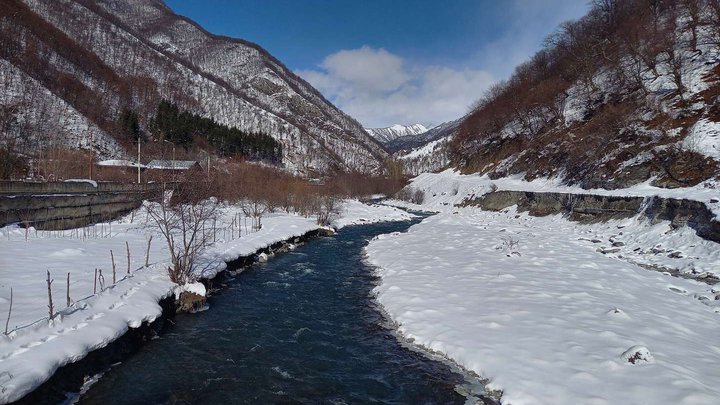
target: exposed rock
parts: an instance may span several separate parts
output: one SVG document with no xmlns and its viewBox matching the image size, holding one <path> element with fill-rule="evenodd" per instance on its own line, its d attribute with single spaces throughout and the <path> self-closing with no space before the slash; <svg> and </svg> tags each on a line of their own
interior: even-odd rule
<svg viewBox="0 0 720 405">
<path fill-rule="evenodd" d="M 206 301 L 206 297 L 192 292 L 186 291 L 182 291 L 177 301 L 177 313 L 186 312 L 194 312 L 199 310 L 204 307 Z"/>
<path fill-rule="evenodd" d="M 622 352 L 621 358 L 625 361 L 631 364 L 637 365 L 645 363 L 654 363 L 654 358 L 650 352 L 645 346 L 635 345 L 630 348 L 623 353 Z"/>
<path fill-rule="evenodd" d="M 654 197 L 639 197 L 603 196 L 598 195 L 543 192 L 509 191 L 503 190 L 488 193 L 480 197 L 463 201 L 462 205 L 478 206 L 485 210 L 500 211 L 514 205 L 521 212 L 527 212 L 534 216 L 542 216 L 558 214 L 567 214 L 571 220 L 587 223 L 601 222 L 616 219 L 630 218 L 642 213 L 651 223 L 670 220 L 674 227 L 687 226 L 695 230 L 698 236 L 716 242 L 720 242 L 720 223 L 710 209 L 702 202 L 692 200 Z"/>
</svg>

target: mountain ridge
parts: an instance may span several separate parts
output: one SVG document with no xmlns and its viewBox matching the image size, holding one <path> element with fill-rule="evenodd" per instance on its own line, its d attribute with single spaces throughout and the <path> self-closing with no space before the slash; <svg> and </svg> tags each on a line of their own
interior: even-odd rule
<svg viewBox="0 0 720 405">
<path fill-rule="evenodd" d="M 95 107 L 81 106 L 78 114 L 88 118 L 88 110 L 105 108 L 105 116 L 115 116 L 122 105 L 138 110 L 142 127 L 146 128 L 154 108 L 161 99 L 169 99 L 183 109 L 245 131 L 269 133 L 283 145 L 283 162 L 292 170 L 301 173 L 338 169 L 371 172 L 380 170 L 387 155 L 380 144 L 367 134 L 360 124 L 330 103 L 315 89 L 260 46 L 249 41 L 212 34 L 190 19 L 176 14 L 164 2 L 153 0 L 104 0 L 96 2 L 84 0 L 9 0 L 12 6 L 40 18 L 75 44 L 71 48 L 90 52 L 119 77 L 116 84 L 106 81 L 112 74 L 96 74 L 97 79 L 88 81 L 83 61 L 74 62 L 59 58 L 36 56 L 40 61 L 58 71 L 68 71 L 69 79 L 83 86 L 95 99 Z M 17 16 L 9 13 L 4 16 L 3 42 L 15 44 L 22 49 L 27 45 L 24 33 L 33 28 L 27 24 L 23 25 Z M 31 61 L 9 61 L 31 77 L 39 78 L 41 86 L 52 89 L 54 77 L 41 78 L 40 69 Z M 88 138 L 117 138 L 112 122 L 101 122 Z M 63 51 L 47 39 L 58 35 L 35 35 L 31 42 L 55 55 Z M 54 93 L 77 107 L 79 101 L 56 89 Z M 122 157 L 121 146 L 100 154 L 108 157 Z M 67 139 L 72 130 L 62 132 Z M 36 100 L 22 100 L 36 104 Z M 57 121 L 68 119 L 62 115 Z"/>
<path fill-rule="evenodd" d="M 388 127 L 378 128 L 365 128 L 366 131 L 375 139 L 379 142 L 384 145 L 400 137 L 418 135 L 428 131 L 428 128 L 421 124 L 417 123 L 415 124 L 407 125 L 395 124 Z"/>
</svg>

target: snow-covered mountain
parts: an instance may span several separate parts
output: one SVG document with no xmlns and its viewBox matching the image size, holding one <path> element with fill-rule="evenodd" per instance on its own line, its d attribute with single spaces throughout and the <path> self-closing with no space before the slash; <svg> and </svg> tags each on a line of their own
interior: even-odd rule
<svg viewBox="0 0 720 405">
<path fill-rule="evenodd" d="M 421 134 L 429 130 L 421 124 L 415 124 L 406 126 L 398 124 L 391 125 L 393 126 L 382 128 L 365 128 L 366 131 L 374 138 L 378 141 L 385 144 L 401 137 Z"/>
<path fill-rule="evenodd" d="M 141 126 L 146 126 L 160 100 L 167 99 L 185 110 L 249 132 L 262 132 L 272 136 L 283 145 L 283 164 L 298 172 L 323 171 L 332 168 L 352 169 L 367 172 L 376 170 L 387 155 L 380 144 L 367 134 L 360 124 L 327 101 L 320 93 L 258 45 L 242 40 L 210 34 L 192 21 L 176 14 L 160 0 L 5 0 L 0 10 L 0 85 L 9 90 L 0 92 L 1 107 L 20 108 L 19 120 L 29 124 L 43 121 L 53 128 L 34 128 L 23 133 L 43 138 L 35 144 L 55 143 L 94 150 L 104 157 L 123 157 L 123 147 L 116 142 L 117 118 L 122 108 L 131 108 L 139 114 Z M 53 134 L 49 140 L 45 134 Z"/>
<path fill-rule="evenodd" d="M 421 133 L 402 136 L 396 138 L 384 144 L 385 148 L 391 153 L 395 153 L 399 151 L 409 151 L 413 149 L 419 148 L 429 143 L 448 136 L 456 132 L 462 120 L 458 119 L 459 120 L 449 121 L 436 126 Z"/>
<path fill-rule="evenodd" d="M 393 153 L 393 157 L 402 161 L 406 174 L 415 175 L 428 172 L 434 172 L 446 168 L 450 163 L 449 145 L 454 138 L 463 119 L 459 119 L 441 124 L 421 134 L 400 137 L 384 145 L 387 151 Z"/>
</svg>

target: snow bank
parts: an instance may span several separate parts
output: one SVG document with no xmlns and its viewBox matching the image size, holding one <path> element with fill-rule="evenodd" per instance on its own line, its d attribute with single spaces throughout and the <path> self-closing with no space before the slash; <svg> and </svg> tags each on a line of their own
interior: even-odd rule
<svg viewBox="0 0 720 405">
<path fill-rule="evenodd" d="M 378 300 L 398 324 L 401 332 L 422 346 L 444 353 L 477 374 L 490 379 L 489 388 L 503 390 L 503 404 L 554 404 L 675 403 L 714 404 L 720 402 L 720 346 L 715 343 L 720 333 L 718 291 L 707 285 L 642 269 L 596 252 L 583 227 L 556 217 L 535 218 L 512 211 L 492 213 L 470 208 L 453 210 L 427 219 L 404 233 L 380 236 L 367 247 L 370 262 L 378 267 L 382 282 L 376 289 Z"/>
<path fill-rule="evenodd" d="M 690 130 L 689 134 L 682 142 L 683 147 L 689 150 L 697 152 L 716 160 L 720 160 L 720 123 L 705 119 L 700 119 Z"/>
<path fill-rule="evenodd" d="M 307 218 L 296 215 L 281 213 L 272 213 L 262 217 L 262 228 L 256 232 L 248 232 L 249 228 L 243 227 L 240 238 L 225 240 L 218 240 L 200 259 L 198 276 L 205 278 L 213 278 L 217 273 L 226 269 L 226 263 L 242 257 L 252 255 L 256 252 L 275 243 L 301 236 L 310 231 L 320 228 L 314 218 Z M 240 209 L 236 208 L 227 212 L 225 222 L 230 222 Z"/>
<path fill-rule="evenodd" d="M 374 204 L 369 205 L 356 200 L 348 200 L 343 201 L 339 217 L 332 222 L 333 226 L 338 229 L 351 225 L 356 225 L 373 223 L 387 221 L 402 221 L 409 220 L 416 217 L 403 210 L 386 205 Z"/>
</svg>

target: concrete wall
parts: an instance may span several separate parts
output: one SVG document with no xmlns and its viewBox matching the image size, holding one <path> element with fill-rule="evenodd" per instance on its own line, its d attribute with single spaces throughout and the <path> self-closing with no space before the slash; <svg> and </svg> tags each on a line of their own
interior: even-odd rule
<svg viewBox="0 0 720 405">
<path fill-rule="evenodd" d="M 97 183 L 97 187 L 91 182 L 58 182 L 44 183 L 22 182 L 0 182 L 0 226 L 18 223 L 24 226 L 33 226 L 39 229 L 50 229 L 54 230 L 75 228 L 98 222 L 111 220 L 139 207 L 143 200 L 158 198 L 162 190 L 162 184 Z"/>
</svg>

